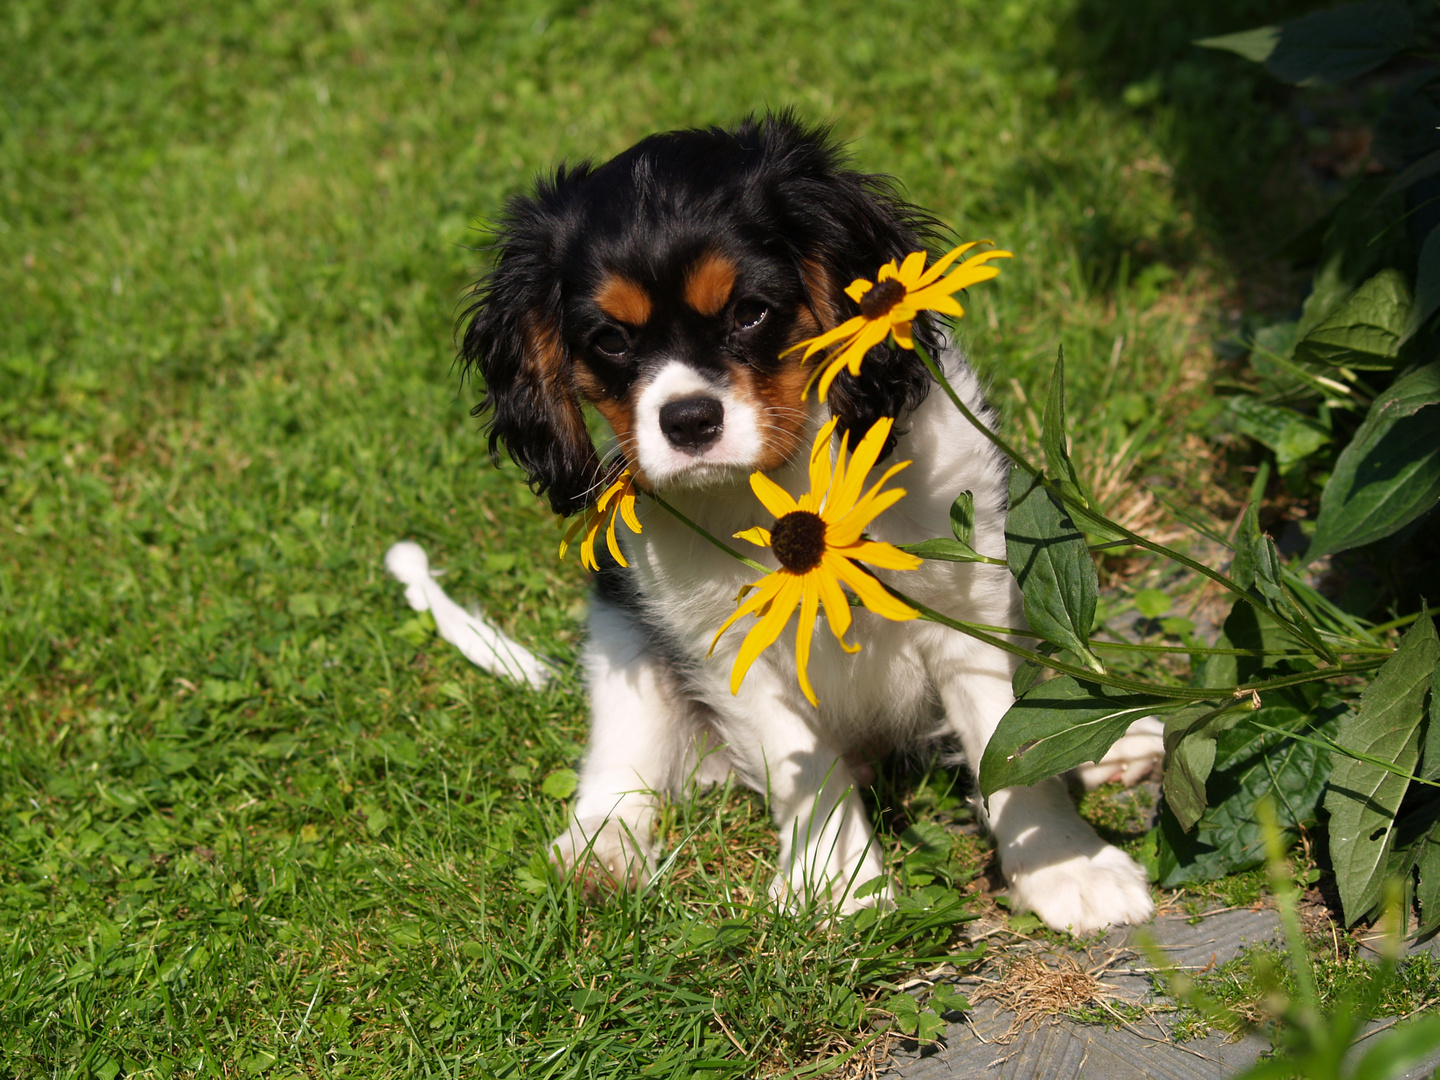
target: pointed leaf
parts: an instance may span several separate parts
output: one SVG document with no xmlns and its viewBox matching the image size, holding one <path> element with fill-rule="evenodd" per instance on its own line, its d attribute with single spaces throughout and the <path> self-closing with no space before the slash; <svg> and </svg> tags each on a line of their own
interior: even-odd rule
<svg viewBox="0 0 1440 1080">
<path fill-rule="evenodd" d="M 1195 44 L 1202 47 L 1231 52 L 1257 63 L 1264 63 L 1274 50 L 1281 36 L 1281 26 L 1265 26 L 1249 30 L 1197 40 Z"/>
<path fill-rule="evenodd" d="M 1314 823 L 1330 769 L 1330 752 L 1312 743 L 1303 743 L 1251 725 L 1251 720 L 1284 730 L 1325 731 L 1334 727 L 1343 708 L 1337 698 L 1317 708 L 1298 696 L 1252 711 L 1227 714 L 1237 720 L 1236 726 L 1215 737 L 1215 762 L 1206 784 L 1208 806 L 1188 836 L 1167 794 L 1160 830 L 1159 878 L 1166 887 L 1213 879 L 1261 864 L 1264 860 L 1264 843 L 1254 809 L 1260 798 L 1269 796 L 1275 806 L 1279 825 L 1290 835 L 1299 827 Z"/>
<path fill-rule="evenodd" d="M 1351 1076 L 1351 1080 L 1399 1080 L 1418 1066 L 1432 1066 L 1434 1055 L 1440 1048 L 1440 1015 L 1432 1013 L 1406 1022 L 1384 1033 L 1360 1060 Z"/>
<path fill-rule="evenodd" d="M 1281 24 L 1279 38 L 1265 60 L 1266 67 L 1275 77 L 1294 85 L 1335 84 L 1370 71 L 1414 43 L 1413 22 L 1407 7 L 1393 0 L 1358 3 L 1312 13 Z"/>
<path fill-rule="evenodd" d="M 1349 445 L 1340 453 L 1334 472 L 1322 492 L 1321 505 L 1307 561 L 1387 537 L 1433 509 L 1440 500 L 1440 407 L 1440 359 L 1406 373 L 1377 399 Z"/>
<path fill-rule="evenodd" d="M 1396 366 L 1396 357 L 1411 317 L 1412 299 L 1407 279 L 1397 269 L 1386 269 L 1367 280 L 1337 309 L 1306 334 L 1296 345 L 1294 356 L 1296 360 L 1360 369 L 1389 369 Z"/>
<path fill-rule="evenodd" d="M 1058 353 L 1047 397 L 1042 426 L 1042 445 L 1045 455 L 1048 474 L 1057 480 L 1064 494 L 1079 501 L 1084 506 L 1089 506 L 1089 501 L 1085 496 L 1075 469 L 1068 455 L 1065 425 L 1065 399 L 1064 356 L 1062 347 Z"/>
<path fill-rule="evenodd" d="M 974 500 L 973 493 L 967 490 L 960 493 L 952 504 L 949 513 L 952 531 L 956 540 L 967 547 L 972 544 L 974 529 Z"/>
<path fill-rule="evenodd" d="M 1425 325 L 1440 307 L 1440 226 L 1431 230 L 1423 244 L 1419 257 L 1414 301 L 1402 337 L 1402 342 L 1410 339 Z M 1436 151 L 1424 160 L 1435 159 L 1435 171 L 1440 171 L 1440 151 Z"/>
<path fill-rule="evenodd" d="M 1206 784 L 1216 760 L 1218 735 L 1239 723 L 1243 715 L 1238 708 L 1213 716 L 1214 708 L 1207 702 L 1180 711 L 1166 720 L 1163 786 L 1166 801 L 1184 830 L 1189 831 L 1204 813 L 1208 803 Z"/>
<path fill-rule="evenodd" d="M 1381 873 L 1394 836 L 1396 815 L 1410 782 L 1375 765 L 1336 753 L 1325 804 L 1330 815 L 1329 832 L 1331 854 L 1346 923 L 1352 924 L 1373 909 L 1381 897 Z M 1343 746 L 1377 757 L 1409 772 L 1418 762 L 1424 700 L 1440 655 L 1440 644 L 1428 612 L 1410 628 L 1351 713 L 1342 719 L 1336 742 Z"/>
<path fill-rule="evenodd" d="M 1015 703 L 1002 719 L 986 748 L 979 771 L 981 794 L 988 795 L 1004 787 L 1029 785 L 1085 763 L 1098 760 L 1135 720 L 1153 714 L 1158 708 L 1175 703 L 1170 699 L 1122 692 L 1065 675 L 1037 684 Z"/>
<path fill-rule="evenodd" d="M 903 551 L 923 559 L 959 562 L 971 562 L 984 561 L 985 557 L 965 543 L 947 538 L 937 538 L 914 544 L 897 546 Z"/>
<path fill-rule="evenodd" d="M 1416 898 L 1420 911 L 1418 933 L 1424 935 L 1440 926 L 1440 823 L 1436 823 L 1418 843 L 1419 847 L 1417 854 L 1418 883 L 1416 890 Z"/>
<path fill-rule="evenodd" d="M 1007 560 L 1021 588 L 1027 620 L 1035 634 L 1075 653 L 1090 669 L 1103 673 L 1104 666 L 1088 646 L 1088 636 L 1093 623 L 1098 589 L 1097 573 L 1085 539 L 1057 499 L 1039 481 L 1014 468 L 1010 480 L 1011 499 L 1006 528 Z"/>
</svg>

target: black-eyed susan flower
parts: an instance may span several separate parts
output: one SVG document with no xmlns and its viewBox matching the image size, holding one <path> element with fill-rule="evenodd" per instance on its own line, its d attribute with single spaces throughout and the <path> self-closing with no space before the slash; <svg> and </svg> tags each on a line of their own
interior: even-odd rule
<svg viewBox="0 0 1440 1080">
<path fill-rule="evenodd" d="M 821 602 L 833 634 L 848 653 L 860 650 L 844 641 L 852 621 L 850 604 L 842 586 L 848 587 L 869 610 L 892 620 L 917 618 L 918 611 L 897 600 L 858 563 L 894 570 L 916 569 L 923 561 L 886 543 L 864 539 L 864 530 L 881 513 L 905 495 L 904 489 L 880 490 L 909 461 L 893 465 L 862 495 L 865 478 L 876 462 L 894 421 L 885 417 L 872 426 L 847 462 L 847 437 L 842 443 L 832 471 L 829 444 L 837 421 L 831 419 L 816 436 L 809 460 L 810 489 L 797 500 L 759 471 L 751 475 L 752 490 L 776 520 L 771 529 L 757 527 L 734 535 L 772 550 L 781 567 L 750 587 L 754 592 L 718 630 L 715 641 L 742 616 L 753 613 L 759 619 L 746 636 L 732 669 L 731 690 L 736 693 L 752 662 L 780 636 L 798 604 L 796 659 L 800 688 L 812 705 L 819 705 L 807 672 L 812 637 Z"/>
<path fill-rule="evenodd" d="M 621 567 L 629 567 L 616 538 L 616 518 L 621 517 L 634 534 L 642 533 L 641 525 L 635 511 L 635 499 L 634 476 L 628 467 L 600 496 L 594 505 L 588 508 L 569 525 L 560 543 L 558 557 L 563 558 L 570 544 L 583 529 L 585 534 L 581 544 L 581 564 L 592 571 L 599 571 L 599 565 L 595 557 L 595 546 L 601 526 L 605 523 L 606 543 L 612 556 Z"/>
<path fill-rule="evenodd" d="M 791 351 L 804 348 L 803 362 L 827 348 L 833 350 L 809 381 L 819 380 L 819 397 L 823 401 L 833 380 L 843 368 L 858 376 L 863 356 L 893 333 L 896 344 L 905 349 L 915 348 L 910 324 L 919 312 L 927 310 L 962 318 L 965 311 L 953 295 L 957 291 L 998 276 L 999 268 L 988 265 L 991 260 L 1012 257 L 1009 251 L 991 249 L 969 257 L 947 276 L 941 276 L 954 262 L 984 240 L 960 245 L 925 269 L 926 252 L 911 252 L 899 266 L 893 259 L 880 268 L 875 282 L 857 278 L 845 291 L 859 305 L 860 314 L 823 334 L 795 345 Z"/>
</svg>

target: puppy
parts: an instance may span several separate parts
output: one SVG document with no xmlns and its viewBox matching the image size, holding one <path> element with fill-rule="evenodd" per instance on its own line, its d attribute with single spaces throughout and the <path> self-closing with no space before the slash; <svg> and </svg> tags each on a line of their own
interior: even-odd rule
<svg viewBox="0 0 1440 1080">
<path fill-rule="evenodd" d="M 855 315 L 844 286 L 915 250 L 938 251 L 939 222 L 901 199 L 888 179 L 856 172 L 825 130 L 807 128 L 788 113 L 747 119 L 733 129 L 686 130 L 651 136 L 603 165 L 561 166 L 529 196 L 512 199 L 498 225 L 498 257 L 467 312 L 461 359 L 484 377 L 491 457 L 503 446 L 558 515 L 576 514 L 627 466 L 639 493 L 640 533 L 620 527 L 626 566 L 607 564 L 598 575 L 583 660 L 593 715 L 571 826 L 551 844 L 557 862 L 580 875 L 635 886 L 651 875 L 656 798 L 729 772 L 768 797 L 780 838 L 779 872 L 770 891 L 782 903 L 816 900 L 850 911 L 885 891 L 856 889 L 885 873 L 852 768 L 870 747 L 918 747 L 953 738 L 974 765 L 1012 699 L 1012 657 L 935 623 L 894 623 L 855 608 L 852 656 L 824 628 L 814 633 L 808 672 L 820 704 L 814 708 L 798 689 L 793 634 L 765 650 L 734 695 L 728 681 L 744 630 L 711 640 L 756 573 L 707 542 L 644 494 L 651 491 L 719 538 L 771 521 L 746 481 L 759 469 L 793 494 L 805 491 L 811 439 L 832 415 L 853 446 L 880 417 L 897 418 L 881 461 L 910 460 L 902 481 L 910 494 L 874 521 L 871 537 L 901 545 L 948 534 L 950 504 L 965 489 L 974 493 L 976 548 L 1003 555 L 1008 464 L 944 397 L 913 352 L 876 345 L 857 376 L 841 374 L 822 404 L 803 393 L 811 369 L 791 347 Z M 1147 919 L 1153 908 L 1144 872 L 1079 818 L 1060 779 L 994 793 L 983 808 L 1016 906 L 1034 910 L 1049 926 L 1081 931 Z M 919 570 L 875 575 L 953 617 L 992 625 L 1023 626 L 1018 592 L 1007 569 L 991 565 L 927 561 Z M 973 410 L 991 422 L 976 378 L 939 327 L 921 318 L 913 330 Z M 602 461 L 587 429 L 585 406 L 592 406 L 614 434 L 614 454 Z M 1100 773 L 1129 774 L 1128 762 L 1106 760 Z"/>
</svg>

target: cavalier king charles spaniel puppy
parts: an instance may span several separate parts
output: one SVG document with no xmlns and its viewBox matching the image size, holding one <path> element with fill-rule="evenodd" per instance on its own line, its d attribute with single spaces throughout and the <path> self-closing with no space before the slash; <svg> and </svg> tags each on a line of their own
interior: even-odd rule
<svg viewBox="0 0 1440 1080">
<path fill-rule="evenodd" d="M 556 864 L 586 881 L 635 887 L 653 874 L 656 800 L 729 773 L 767 797 L 779 835 L 779 870 L 770 891 L 782 903 L 816 900 L 846 911 L 885 898 L 883 860 L 856 786 L 872 778 L 866 754 L 956 742 L 974 765 L 1012 699 L 1013 657 L 943 626 L 923 621 L 891 622 L 855 607 L 852 656 L 824 629 L 814 633 L 808 671 L 820 704 L 813 708 L 797 686 L 795 645 L 782 637 L 755 662 L 735 695 L 728 683 L 742 634 L 712 639 L 755 574 L 643 495 L 651 491 L 718 538 L 771 521 L 747 481 L 759 469 L 793 494 L 806 489 L 809 447 L 832 416 L 853 445 L 883 416 L 896 419 L 881 461 L 909 460 L 906 497 L 873 522 L 871 537 L 901 545 L 948 534 L 950 504 L 964 490 L 974 493 L 976 549 L 1003 555 L 1008 463 L 947 401 L 914 353 L 882 343 L 868 354 L 858 376 L 841 373 L 822 404 L 804 391 L 813 367 L 790 349 L 856 314 L 844 286 L 917 249 L 937 250 L 938 221 L 904 201 L 887 178 L 856 172 L 828 133 L 783 114 L 749 118 L 736 126 L 655 134 L 604 164 L 561 165 L 528 196 L 512 198 L 498 224 L 494 267 L 475 289 L 460 354 L 466 369 L 483 375 L 491 457 L 503 446 L 558 515 L 587 508 L 624 467 L 634 475 L 642 532 L 620 528 L 626 567 L 607 559 L 597 576 L 583 657 L 591 708 L 590 737 L 570 826 L 550 844 Z M 1079 818 L 1062 779 L 996 792 L 982 805 L 1016 909 L 1031 909 L 1051 927 L 1081 931 L 1147 919 L 1154 911 L 1144 872 Z M 874 573 L 952 617 L 990 625 L 1023 626 L 1020 596 L 1006 567 L 929 560 L 916 571 Z M 992 421 L 976 377 L 942 327 L 921 316 L 913 330 L 975 413 Z M 1090 781 L 1133 775 L 1159 753 L 1154 732 L 1125 739 L 1090 774 Z M 587 405 L 610 427 L 614 451 L 602 458 L 587 427 Z"/>
</svg>

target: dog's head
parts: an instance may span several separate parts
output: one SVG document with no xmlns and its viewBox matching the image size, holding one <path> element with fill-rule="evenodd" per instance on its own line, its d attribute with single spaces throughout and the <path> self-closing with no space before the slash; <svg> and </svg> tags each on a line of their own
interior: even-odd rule
<svg viewBox="0 0 1440 1080">
<path fill-rule="evenodd" d="M 481 372 L 488 393 L 475 414 L 488 410 L 491 454 L 502 443 L 558 514 L 571 514 L 592 501 L 618 462 L 602 468 L 585 425 L 582 405 L 591 404 L 613 428 L 620 453 L 643 487 L 698 486 L 774 467 L 804 448 L 810 409 L 800 398 L 813 367 L 786 349 L 853 316 L 858 309 L 842 289 L 858 276 L 873 280 L 880 264 L 926 246 L 938 223 L 899 198 L 888 179 L 855 172 L 824 129 L 809 129 L 783 114 L 745 121 L 732 130 L 689 130 L 651 136 L 602 166 L 562 166 L 530 196 L 513 198 L 499 224 L 494 267 L 476 288 L 460 353 L 466 369 Z M 880 416 L 900 416 L 924 399 L 929 376 L 911 353 L 877 345 L 858 377 L 840 376 L 825 402 L 845 429 L 864 431 Z M 920 319 L 914 329 L 933 350 L 934 330 Z"/>
</svg>

